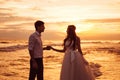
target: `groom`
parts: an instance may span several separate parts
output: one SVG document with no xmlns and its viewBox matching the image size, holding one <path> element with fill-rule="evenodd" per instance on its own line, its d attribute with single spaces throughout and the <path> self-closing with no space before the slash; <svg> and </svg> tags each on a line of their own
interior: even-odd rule
<svg viewBox="0 0 120 80">
<path fill-rule="evenodd" d="M 43 68 L 43 50 L 50 50 L 50 47 L 44 47 L 43 49 L 42 45 L 43 47 L 41 37 L 41 33 L 44 32 L 45 29 L 44 22 L 39 20 L 34 23 L 35 28 L 35 32 L 34 33 L 30 35 L 29 39 L 28 48 L 30 56 L 30 67 L 29 80 L 35 80 L 36 75 L 37 76 L 37 80 L 44 80 L 43 75 L 43 71 L 44 73 Z"/>
</svg>

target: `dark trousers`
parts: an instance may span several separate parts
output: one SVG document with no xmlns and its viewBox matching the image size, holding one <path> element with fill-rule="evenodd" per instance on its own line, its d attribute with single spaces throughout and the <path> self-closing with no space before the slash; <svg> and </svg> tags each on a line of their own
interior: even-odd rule
<svg viewBox="0 0 120 80">
<path fill-rule="evenodd" d="M 37 76 L 37 80 L 43 80 L 43 58 L 37 58 L 35 59 L 38 65 L 38 69 L 34 69 L 32 66 L 33 63 L 31 59 L 30 61 L 30 67 L 29 80 L 35 80 L 36 75 Z"/>
</svg>

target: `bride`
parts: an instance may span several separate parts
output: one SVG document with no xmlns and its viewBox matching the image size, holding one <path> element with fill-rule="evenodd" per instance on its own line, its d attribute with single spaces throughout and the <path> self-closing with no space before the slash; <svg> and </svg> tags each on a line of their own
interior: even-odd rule
<svg viewBox="0 0 120 80">
<path fill-rule="evenodd" d="M 76 27 L 73 25 L 68 25 L 67 32 L 67 36 L 64 40 L 63 48 L 62 50 L 56 49 L 52 47 L 50 48 L 53 50 L 59 52 L 65 52 L 65 53 L 62 65 L 61 71 L 60 80 L 95 80 L 95 78 L 90 68 L 88 63 L 84 57 L 82 53 L 81 47 L 80 44 L 80 39 L 76 34 L 75 29 L 76 31 Z"/>
</svg>

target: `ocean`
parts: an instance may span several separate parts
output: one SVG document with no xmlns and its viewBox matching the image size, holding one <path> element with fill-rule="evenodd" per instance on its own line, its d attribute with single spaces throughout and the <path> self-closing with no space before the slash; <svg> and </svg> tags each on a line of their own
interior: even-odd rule
<svg viewBox="0 0 120 80">
<path fill-rule="evenodd" d="M 93 70 L 96 77 L 96 80 L 119 80 L 120 78 L 120 40 L 82 40 L 81 42 L 81 46 L 84 56 L 88 62 L 89 62 L 92 69 Z M 0 80 L 24 80 L 28 79 L 29 73 L 29 59 L 30 59 L 28 51 L 28 45 L 27 41 L 9 40 L 0 40 Z M 45 50 L 44 53 L 44 79 L 47 80 L 59 80 L 60 73 L 62 62 L 64 55 L 64 53 L 61 53 L 50 50 Z M 62 41 L 43 41 L 43 45 L 46 46 L 46 45 L 50 45 L 56 48 L 61 49 L 62 49 Z"/>
</svg>

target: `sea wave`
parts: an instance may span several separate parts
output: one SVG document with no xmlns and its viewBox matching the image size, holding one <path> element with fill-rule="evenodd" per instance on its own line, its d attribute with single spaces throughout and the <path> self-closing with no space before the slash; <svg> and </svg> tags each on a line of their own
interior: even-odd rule
<svg viewBox="0 0 120 80">
<path fill-rule="evenodd" d="M 98 40 L 100 41 L 96 40 L 86 40 L 88 41 L 83 40 L 81 43 L 82 49 L 84 52 L 89 53 L 91 51 L 107 51 L 111 53 L 115 52 L 116 53 L 120 53 L 120 49 L 119 51 L 120 45 L 120 40 L 116 41 L 112 40 L 114 41 L 106 41 L 102 40 L 104 41 L 100 40 L 102 41 Z M 28 47 L 28 42 L 22 41 L 24 42 L 15 41 L 17 42 L 13 41 L 9 42 L 11 41 L 0 41 L 0 52 L 10 52 L 18 50 L 24 49 Z M 52 42 L 43 42 L 43 47 L 48 45 L 51 46 L 61 48 L 63 44 L 61 43 L 63 42 L 58 41 L 60 42 L 56 42 L 52 41 L 54 42 L 50 41 Z"/>
<path fill-rule="evenodd" d="M 28 45 L 18 45 L 20 44 L 12 46 L 4 47 L 0 47 L 0 52 L 10 52 L 18 50 L 24 49 L 28 47 Z"/>
</svg>

